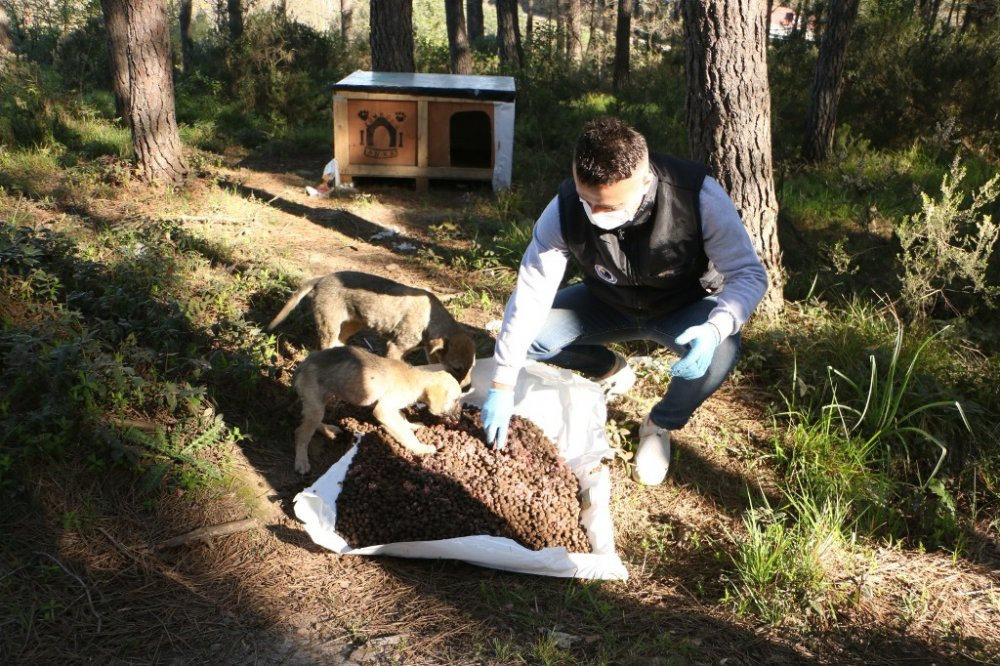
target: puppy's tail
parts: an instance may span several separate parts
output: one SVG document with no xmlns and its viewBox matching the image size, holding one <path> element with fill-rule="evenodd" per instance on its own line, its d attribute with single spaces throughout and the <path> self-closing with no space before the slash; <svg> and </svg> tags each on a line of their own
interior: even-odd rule
<svg viewBox="0 0 1000 666">
<path fill-rule="evenodd" d="M 298 305 L 301 300 L 313 290 L 315 286 L 323 277 L 319 277 L 305 281 L 295 293 L 290 298 L 279 312 L 269 324 L 266 330 L 271 331 L 286 319 L 293 309 Z"/>
</svg>

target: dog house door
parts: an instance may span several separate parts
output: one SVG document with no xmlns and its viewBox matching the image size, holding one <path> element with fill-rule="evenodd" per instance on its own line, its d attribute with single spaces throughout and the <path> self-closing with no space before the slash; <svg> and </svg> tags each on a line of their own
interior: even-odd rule
<svg viewBox="0 0 1000 666">
<path fill-rule="evenodd" d="M 476 168 L 492 168 L 494 163 L 493 112 L 493 104 L 449 102 L 433 102 L 429 104 L 428 119 L 429 142 L 428 149 L 428 165 L 433 166 Z"/>
</svg>

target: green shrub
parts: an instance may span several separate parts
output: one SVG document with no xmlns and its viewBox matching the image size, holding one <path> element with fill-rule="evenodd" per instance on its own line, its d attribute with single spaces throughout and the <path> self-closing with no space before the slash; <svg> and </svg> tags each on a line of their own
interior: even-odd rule
<svg viewBox="0 0 1000 666">
<path fill-rule="evenodd" d="M 904 219 L 896 229 L 901 247 L 901 300 L 915 318 L 924 318 L 935 312 L 960 314 L 969 312 L 976 302 L 970 298 L 977 295 L 987 307 L 993 308 L 1000 288 L 988 280 L 989 263 L 1000 234 L 1000 228 L 984 210 L 995 203 L 1000 195 L 1000 174 L 996 175 L 969 195 L 959 189 L 967 171 L 956 156 L 949 173 L 942 178 L 939 199 L 933 199 L 925 193 L 921 193 L 922 207 L 919 212 Z"/>
<path fill-rule="evenodd" d="M 70 455 L 98 467 L 116 463 L 144 474 L 144 486 L 150 489 L 167 479 L 190 486 L 220 476 L 216 463 L 204 460 L 203 449 L 213 449 L 211 460 L 221 460 L 227 447 L 242 438 L 238 430 L 229 427 L 208 401 L 206 386 L 195 383 L 200 373 L 195 334 L 186 316 L 181 285 L 166 275 L 195 267 L 197 260 L 175 249 L 175 242 L 158 226 L 111 229 L 97 235 L 93 245 L 83 246 L 64 234 L 30 227 L 14 219 L 0 224 L 0 367 L 0 384 L 6 387 L 0 400 L 0 447 L 5 451 L 0 466 L 0 489 L 18 491 L 33 460 Z M 271 360 L 260 359 L 264 349 L 253 359 L 257 371 Z"/>
<path fill-rule="evenodd" d="M 283 124 L 297 125 L 328 117 L 330 112 L 329 87 L 339 76 L 340 53 L 330 35 L 320 33 L 302 24 L 287 19 L 281 10 L 253 12 L 248 16 L 243 37 L 226 54 L 225 60 L 232 93 L 246 111 L 266 119 L 270 129 Z"/>
<path fill-rule="evenodd" d="M 54 130 L 56 122 L 55 103 L 55 80 L 51 72 L 33 64 L 19 64 L 0 69 L 0 146 L 33 148 L 51 145 L 54 141 Z"/>
<path fill-rule="evenodd" d="M 999 24 L 966 30 L 938 30 L 928 35 L 909 2 L 866 3 L 851 38 L 845 88 L 839 115 L 840 121 L 849 123 L 877 145 L 906 145 L 917 139 L 921 131 L 954 118 L 963 134 L 985 142 L 994 141 L 997 135 L 995 100 L 1000 96 L 1000 29 Z"/>
</svg>

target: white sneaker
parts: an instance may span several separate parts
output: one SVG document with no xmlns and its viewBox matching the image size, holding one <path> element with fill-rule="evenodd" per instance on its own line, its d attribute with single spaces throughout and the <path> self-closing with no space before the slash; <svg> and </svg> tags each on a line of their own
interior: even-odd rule
<svg viewBox="0 0 1000 666">
<path fill-rule="evenodd" d="M 642 484 L 652 486 L 662 483 L 665 477 L 669 467 L 671 451 L 670 442 L 670 431 L 654 424 L 648 416 L 639 429 L 639 444 L 634 460 L 634 466 L 632 474 L 633 480 Z"/>
<path fill-rule="evenodd" d="M 615 364 L 609 372 L 602 378 L 595 380 L 601 387 L 607 401 L 618 397 L 627 392 L 634 384 L 636 380 L 636 375 L 629 365 L 625 357 L 615 352 Z"/>
</svg>

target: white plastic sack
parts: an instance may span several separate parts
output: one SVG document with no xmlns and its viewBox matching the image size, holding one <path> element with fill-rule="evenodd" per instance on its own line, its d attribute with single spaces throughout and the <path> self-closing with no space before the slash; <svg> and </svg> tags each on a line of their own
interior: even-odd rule
<svg viewBox="0 0 1000 666">
<path fill-rule="evenodd" d="M 336 502 L 342 484 L 357 448 L 352 448 L 311 486 L 299 493 L 294 500 L 295 513 L 314 542 L 340 554 L 351 555 L 388 555 L 401 557 L 461 560 L 481 566 L 517 572 L 562 577 L 617 580 L 628 579 L 627 571 L 615 550 L 610 508 L 610 473 L 601 460 L 614 456 L 605 436 L 606 407 L 602 392 L 596 384 L 568 371 L 530 361 L 521 374 L 515 392 L 515 413 L 531 420 L 552 440 L 579 480 L 582 494 L 589 492 L 590 506 L 582 510 L 581 521 L 592 546 L 592 553 L 569 553 L 564 547 L 551 547 L 536 551 L 527 548 L 508 538 L 481 535 L 429 541 L 400 542 L 353 549 L 336 531 Z M 479 359 L 472 373 L 472 391 L 465 399 L 470 404 L 481 407 L 493 373 L 493 359 Z"/>
</svg>

